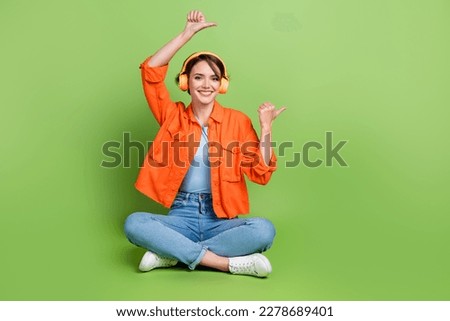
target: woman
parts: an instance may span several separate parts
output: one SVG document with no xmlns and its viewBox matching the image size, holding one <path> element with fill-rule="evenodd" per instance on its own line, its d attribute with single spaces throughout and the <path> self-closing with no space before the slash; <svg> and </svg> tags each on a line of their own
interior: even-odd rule
<svg viewBox="0 0 450 321">
<path fill-rule="evenodd" d="M 271 103 L 264 103 L 258 109 L 261 132 L 261 141 L 259 141 L 249 118 L 241 112 L 221 106 L 216 100 L 216 95 L 227 92 L 228 80 L 225 64 L 217 55 L 207 52 L 195 53 L 186 60 L 178 77 L 179 87 L 188 91 L 192 100 L 187 109 L 183 103 L 171 101 L 164 80 L 170 61 L 177 51 L 199 31 L 217 24 L 205 21 L 204 15 L 198 11 L 191 11 L 188 15 L 185 29 L 141 65 L 144 91 L 151 110 L 161 127 L 150 149 L 139 174 L 136 184 L 136 189 L 170 209 L 168 216 L 141 212 L 130 214 L 125 223 L 125 232 L 131 243 L 147 249 L 139 265 L 140 271 L 148 271 L 157 268 L 174 266 L 179 260 L 193 270 L 198 264 L 222 271 L 265 278 L 272 270 L 269 260 L 260 253 L 268 249 L 273 241 L 275 230 L 271 222 L 262 218 L 237 219 L 238 214 L 245 214 L 249 212 L 248 195 L 245 183 L 244 174 L 252 181 L 261 184 L 267 183 L 276 167 L 276 159 L 271 149 L 271 122 L 286 108 L 276 109 Z"/>
</svg>

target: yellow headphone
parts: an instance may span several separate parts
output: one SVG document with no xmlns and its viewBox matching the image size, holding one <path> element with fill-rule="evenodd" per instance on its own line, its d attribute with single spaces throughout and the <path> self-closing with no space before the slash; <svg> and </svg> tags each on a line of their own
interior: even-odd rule
<svg viewBox="0 0 450 321">
<path fill-rule="evenodd" d="M 206 51 L 202 51 L 193 54 L 186 59 L 178 76 L 179 82 L 178 87 L 183 91 L 185 91 L 189 89 L 188 80 L 188 75 L 185 73 L 187 64 L 193 59 L 203 54 L 214 56 L 216 58 L 223 64 L 224 68 L 224 75 L 222 75 L 220 82 L 219 93 L 224 95 L 227 91 L 229 84 L 228 76 L 225 63 L 223 61 L 220 57 L 215 54 L 211 52 Z"/>
</svg>

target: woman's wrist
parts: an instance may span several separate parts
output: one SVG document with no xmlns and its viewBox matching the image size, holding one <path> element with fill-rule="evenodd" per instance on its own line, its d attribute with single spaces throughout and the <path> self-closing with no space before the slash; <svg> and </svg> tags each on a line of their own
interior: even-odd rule
<svg viewBox="0 0 450 321">
<path fill-rule="evenodd" d="M 194 35 L 195 34 L 191 31 L 190 30 L 184 29 L 179 36 L 180 36 L 181 40 L 185 43 L 189 41 Z"/>
<path fill-rule="evenodd" d="M 270 134 L 272 130 L 271 124 L 260 124 L 261 126 L 261 133 L 264 134 Z"/>
</svg>

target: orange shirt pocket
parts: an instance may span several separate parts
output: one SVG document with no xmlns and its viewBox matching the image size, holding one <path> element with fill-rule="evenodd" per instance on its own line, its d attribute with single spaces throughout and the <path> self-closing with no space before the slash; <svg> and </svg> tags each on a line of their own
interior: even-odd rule
<svg viewBox="0 0 450 321">
<path fill-rule="evenodd" d="M 221 173 L 222 179 L 228 182 L 240 182 L 242 178 L 241 168 L 240 167 L 241 157 L 241 153 L 238 147 L 232 148 L 223 148 L 223 156 L 221 166 Z"/>
</svg>

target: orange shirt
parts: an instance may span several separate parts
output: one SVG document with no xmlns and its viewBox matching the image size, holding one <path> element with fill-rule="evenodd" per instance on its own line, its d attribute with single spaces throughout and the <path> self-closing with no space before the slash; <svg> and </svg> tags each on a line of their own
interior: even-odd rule
<svg viewBox="0 0 450 321">
<path fill-rule="evenodd" d="M 141 168 L 135 186 L 139 191 L 166 207 L 170 207 L 178 192 L 180 186 L 199 145 L 201 136 L 201 128 L 193 113 L 191 104 L 186 108 L 182 102 L 173 102 L 164 83 L 168 65 L 160 67 L 149 67 L 147 63 L 148 59 L 140 65 L 144 90 L 147 101 L 153 114 L 160 126 L 159 130 L 149 150 Z M 267 184 L 276 168 L 276 157 L 273 151 L 269 167 L 264 161 L 259 149 L 259 140 L 250 120 L 244 113 L 230 108 L 222 107 L 216 100 L 208 122 L 208 148 L 211 170 L 211 189 L 214 211 L 219 218 L 232 218 L 249 212 L 248 194 L 244 174 L 252 181 L 261 184 Z"/>
</svg>

